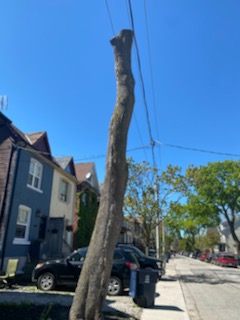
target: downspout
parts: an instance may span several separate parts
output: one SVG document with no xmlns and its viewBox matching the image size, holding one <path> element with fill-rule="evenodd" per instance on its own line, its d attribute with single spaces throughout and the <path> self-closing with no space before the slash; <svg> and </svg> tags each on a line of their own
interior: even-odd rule
<svg viewBox="0 0 240 320">
<path fill-rule="evenodd" d="M 13 173 L 12 183 L 11 186 L 9 198 L 9 205 L 8 209 L 6 213 L 6 226 L 4 231 L 3 238 L 1 254 L 1 264 L 0 268 L 1 272 L 3 271 L 4 257 L 5 257 L 6 245 L 8 233 L 10 219 L 10 215 L 12 207 L 12 203 L 14 191 L 15 184 L 16 180 L 17 170 L 19 162 L 19 159 L 20 149 L 13 146 L 12 145 L 11 153 L 11 157 L 9 163 L 9 169 L 7 179 L 9 183 L 11 164 L 12 166 L 12 159 L 14 151 L 17 150 L 16 161 Z M 2 207 L 4 208 L 2 209 L 6 209 L 6 205 Z M 3 213 L 4 215 L 4 212 L 1 212 L 1 214 Z M 5 197 L 6 199 L 6 194 Z"/>
</svg>

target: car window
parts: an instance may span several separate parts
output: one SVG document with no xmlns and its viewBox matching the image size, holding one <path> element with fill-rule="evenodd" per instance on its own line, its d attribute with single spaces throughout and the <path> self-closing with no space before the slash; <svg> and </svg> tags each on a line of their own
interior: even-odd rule
<svg viewBox="0 0 240 320">
<path fill-rule="evenodd" d="M 134 252 L 129 252 L 128 254 L 130 255 L 131 259 L 134 263 L 138 265 L 139 263 L 137 257 Z"/>
<path fill-rule="evenodd" d="M 145 258 L 146 256 L 141 250 L 136 247 L 133 248 L 134 253 L 140 257 Z"/>
<path fill-rule="evenodd" d="M 133 251 L 138 258 L 140 257 L 144 258 L 146 257 L 144 253 L 139 249 L 137 247 L 129 246 L 130 247 L 125 246 L 125 247 L 123 246 L 124 249 L 127 249 Z"/>
<path fill-rule="evenodd" d="M 115 250 L 113 260 L 122 260 L 124 258 L 122 254 L 120 252 L 116 251 Z"/>
</svg>

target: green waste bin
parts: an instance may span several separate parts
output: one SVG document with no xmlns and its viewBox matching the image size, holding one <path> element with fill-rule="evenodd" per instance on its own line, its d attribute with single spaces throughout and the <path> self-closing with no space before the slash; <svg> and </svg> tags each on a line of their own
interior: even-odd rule
<svg viewBox="0 0 240 320">
<path fill-rule="evenodd" d="M 134 303 L 135 303 L 139 306 L 144 308 L 146 307 L 150 307 L 154 306 L 156 291 L 156 284 L 158 281 L 158 271 L 151 269 L 141 269 L 137 270 L 135 294 L 133 298 Z"/>
</svg>

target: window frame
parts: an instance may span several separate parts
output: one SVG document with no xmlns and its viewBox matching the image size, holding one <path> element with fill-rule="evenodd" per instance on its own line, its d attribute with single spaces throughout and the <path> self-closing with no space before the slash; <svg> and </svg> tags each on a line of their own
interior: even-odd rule
<svg viewBox="0 0 240 320">
<path fill-rule="evenodd" d="M 29 245 L 32 243 L 29 240 L 30 226 L 31 220 L 32 210 L 30 207 L 23 205 L 19 205 L 18 209 L 18 213 L 16 221 L 16 226 L 14 238 L 13 243 L 15 244 L 22 245 L 20 244 Z M 22 238 L 16 237 L 17 226 L 19 225 L 21 226 L 25 226 L 25 231 L 24 238 Z M 25 210 L 27 213 L 27 219 L 26 223 L 18 221 L 21 210 Z"/>
<path fill-rule="evenodd" d="M 68 203 L 69 201 L 70 195 L 69 191 L 70 193 L 70 185 L 68 181 L 62 178 L 60 178 L 59 193 L 59 197 L 60 201 L 65 202 L 63 203 Z M 66 189 L 67 190 L 63 190 L 62 186 L 64 185 L 65 183 Z"/>
<path fill-rule="evenodd" d="M 34 158 L 31 158 L 29 168 L 28 175 L 28 179 L 27 186 L 32 189 L 36 191 L 42 192 L 41 188 L 43 171 L 43 164 Z M 32 176 L 31 183 L 29 183 L 30 177 L 31 176 Z M 31 172 L 32 166 L 34 166 L 33 168 L 33 172 Z M 36 181 L 38 181 L 37 184 L 37 186 L 35 186 Z"/>
</svg>

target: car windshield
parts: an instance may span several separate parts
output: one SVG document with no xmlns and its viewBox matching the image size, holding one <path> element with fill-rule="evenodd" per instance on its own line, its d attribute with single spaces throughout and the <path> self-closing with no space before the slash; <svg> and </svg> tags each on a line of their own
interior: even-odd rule
<svg viewBox="0 0 240 320">
<path fill-rule="evenodd" d="M 145 257 L 145 255 L 141 250 L 136 247 L 130 247 L 131 250 L 139 257 Z"/>
<path fill-rule="evenodd" d="M 81 249 L 76 251 L 69 256 L 69 261 L 84 261 L 87 253 L 87 249 L 83 248 Z"/>
</svg>

